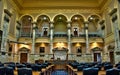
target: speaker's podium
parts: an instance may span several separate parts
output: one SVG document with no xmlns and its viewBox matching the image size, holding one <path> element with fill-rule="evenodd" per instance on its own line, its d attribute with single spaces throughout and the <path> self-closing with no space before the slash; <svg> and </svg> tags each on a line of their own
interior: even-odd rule
<svg viewBox="0 0 120 75">
<path fill-rule="evenodd" d="M 54 48 L 53 51 L 53 59 L 55 67 L 55 69 L 65 69 L 67 63 L 68 57 L 68 49 L 63 47 L 60 48 L 56 47 L 58 48 Z"/>
</svg>

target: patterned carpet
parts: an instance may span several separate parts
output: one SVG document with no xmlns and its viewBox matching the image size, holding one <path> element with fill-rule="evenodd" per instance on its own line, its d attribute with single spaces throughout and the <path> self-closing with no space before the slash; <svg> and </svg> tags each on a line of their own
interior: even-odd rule
<svg viewBox="0 0 120 75">
<path fill-rule="evenodd" d="M 53 72 L 52 75 L 68 75 L 68 73 L 66 71 L 62 70 L 57 70 Z"/>
</svg>

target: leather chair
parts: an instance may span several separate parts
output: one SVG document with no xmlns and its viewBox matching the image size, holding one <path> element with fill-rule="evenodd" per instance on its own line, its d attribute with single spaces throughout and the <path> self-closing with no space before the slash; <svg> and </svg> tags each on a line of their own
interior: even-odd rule
<svg viewBox="0 0 120 75">
<path fill-rule="evenodd" d="M 81 66 L 77 66 L 77 70 L 80 71 L 82 71 L 84 67 L 84 65 L 79 65 Z"/>
<path fill-rule="evenodd" d="M 18 75 L 32 75 L 32 69 L 30 68 L 19 68 L 18 71 Z"/>
<path fill-rule="evenodd" d="M 120 69 L 120 65 L 118 65 L 117 68 Z"/>
<path fill-rule="evenodd" d="M 42 65 L 34 64 L 32 64 L 31 67 L 33 71 L 41 71 L 42 67 Z"/>
<path fill-rule="evenodd" d="M 120 70 L 118 69 L 110 69 L 106 70 L 106 75 L 120 75 Z"/>
<path fill-rule="evenodd" d="M 87 69 L 83 69 L 83 75 L 98 75 L 98 68 L 85 68 Z"/>
<path fill-rule="evenodd" d="M 5 68 L 4 67 L 0 67 L 0 75 L 5 75 Z"/>
<path fill-rule="evenodd" d="M 14 75 L 14 69 L 11 67 L 5 67 L 5 74 L 8 75 Z"/>
<path fill-rule="evenodd" d="M 113 67 L 113 65 L 111 64 L 106 64 L 108 65 L 104 65 L 104 70 L 112 69 Z"/>
</svg>

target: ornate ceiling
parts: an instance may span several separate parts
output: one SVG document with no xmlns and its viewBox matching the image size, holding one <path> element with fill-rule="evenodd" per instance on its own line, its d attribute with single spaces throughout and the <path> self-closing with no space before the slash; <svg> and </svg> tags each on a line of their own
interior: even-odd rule
<svg viewBox="0 0 120 75">
<path fill-rule="evenodd" d="M 95 8 L 99 9 L 100 8 L 108 1 L 106 0 L 13 0 L 19 7 L 21 9 L 39 9 L 48 8 L 46 9 L 51 8 L 56 8 L 54 9 L 59 8 L 65 8 L 63 9 L 68 8 L 73 8 L 71 9 L 78 8 L 76 9 L 81 8 Z"/>
</svg>

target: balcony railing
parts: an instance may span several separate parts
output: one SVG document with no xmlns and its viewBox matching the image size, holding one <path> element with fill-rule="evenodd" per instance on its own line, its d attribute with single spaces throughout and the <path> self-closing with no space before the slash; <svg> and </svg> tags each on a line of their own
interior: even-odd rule
<svg viewBox="0 0 120 75">
<path fill-rule="evenodd" d="M 94 32 L 90 32 L 92 33 L 88 33 L 88 37 L 90 38 L 94 38 L 94 37 L 98 38 L 102 37 L 100 33 Z M 79 35 L 75 36 L 77 35 L 73 36 L 75 35 L 71 35 L 71 37 L 82 37 L 82 38 L 86 37 L 86 34 L 84 33 L 79 33 Z"/>
</svg>

